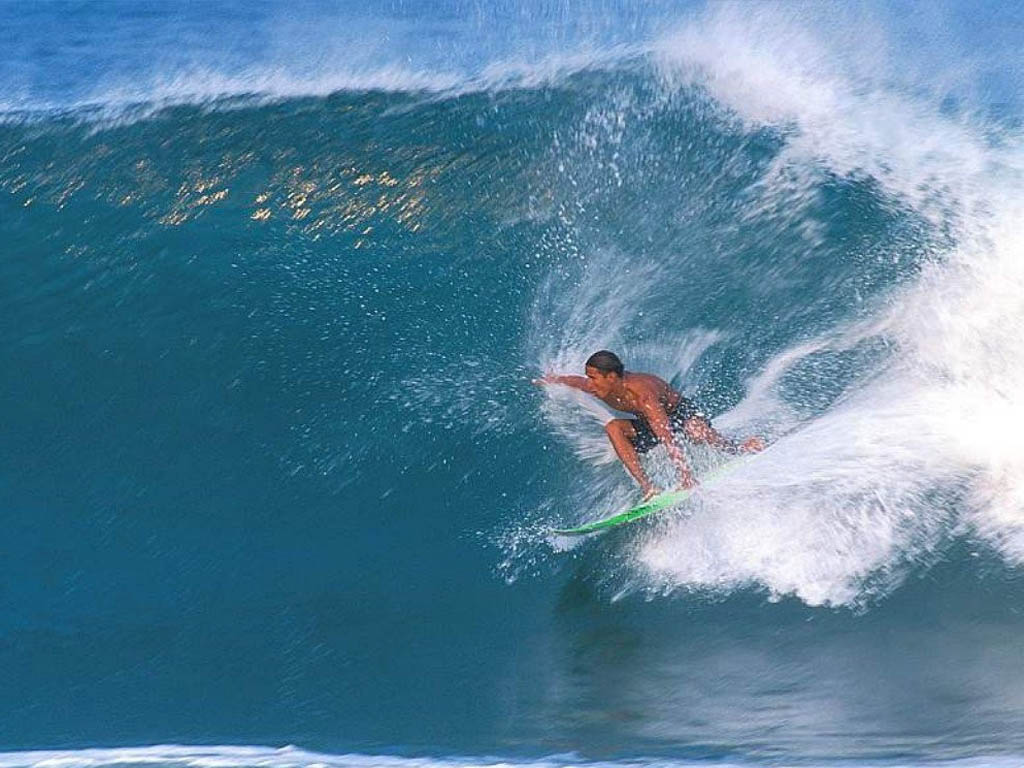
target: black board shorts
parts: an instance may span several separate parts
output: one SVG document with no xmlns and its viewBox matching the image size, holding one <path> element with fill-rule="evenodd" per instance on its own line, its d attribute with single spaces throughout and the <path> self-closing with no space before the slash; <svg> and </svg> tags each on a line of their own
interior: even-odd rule
<svg viewBox="0 0 1024 768">
<path fill-rule="evenodd" d="M 686 422 L 696 417 L 709 427 L 711 422 L 696 406 L 691 400 L 682 397 L 674 410 L 668 414 L 669 418 L 670 428 L 674 433 L 683 433 Z M 647 420 L 638 416 L 632 422 L 636 434 L 630 439 L 638 454 L 645 454 L 654 448 L 661 442 L 655 434 Z"/>
</svg>

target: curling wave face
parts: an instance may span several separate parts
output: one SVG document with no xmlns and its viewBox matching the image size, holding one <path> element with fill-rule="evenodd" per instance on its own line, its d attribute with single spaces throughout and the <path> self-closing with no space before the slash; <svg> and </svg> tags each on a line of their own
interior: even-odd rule
<svg viewBox="0 0 1024 768">
<path fill-rule="evenodd" d="M 929 66 L 853 15 L 822 20 L 812 8 L 722 5 L 686 14 L 582 15 L 574 42 L 529 33 L 525 8 L 461 60 L 421 41 L 442 29 L 467 38 L 489 19 L 407 18 L 406 35 L 338 57 L 325 47 L 301 68 L 280 35 L 204 57 L 210 37 L 186 12 L 150 23 L 172 40 L 198 35 L 179 58 L 131 59 L 128 37 L 109 42 L 129 76 L 100 57 L 41 89 L 30 70 L 13 71 L 0 124 L 0 416 L 0 510 L 9 547 L 1 589 L 0 666 L 13 672 L 0 694 L 0 742 L 10 748 L 158 743 L 294 743 L 326 750 L 295 757 L 301 764 L 364 764 L 363 752 L 425 753 L 444 764 L 454 755 L 519 754 L 527 764 L 641 755 L 654 760 L 927 760 L 1024 753 L 1024 683 L 1017 659 L 1024 532 L 1024 447 L 1020 435 L 1024 316 L 1019 224 L 1024 193 L 1019 130 L 934 89 Z M 769 451 L 697 498 L 691 513 L 571 546 L 548 532 L 620 508 L 636 495 L 600 429 L 609 414 L 587 399 L 528 385 L 543 370 L 576 370 L 596 348 L 614 348 L 632 368 L 660 373 L 696 400 L 725 433 L 767 435 Z M 16 767 L 50 760 L 271 765 L 279 753 L 200 753 L 6 753 L 0 761 Z M 247 22 L 230 3 L 216 8 L 226 28 Z M 299 9 L 291 27 L 304 35 L 318 15 Z M 267 31 L 281 19 L 270 5 L 256 8 Z M 695 449 L 701 469 L 719 459 Z M 102 7 L 83 29 L 105 25 Z"/>
</svg>

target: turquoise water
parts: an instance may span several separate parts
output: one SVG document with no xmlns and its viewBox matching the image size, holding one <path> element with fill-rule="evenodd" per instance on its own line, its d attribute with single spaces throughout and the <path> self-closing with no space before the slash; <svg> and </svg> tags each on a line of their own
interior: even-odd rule
<svg viewBox="0 0 1024 768">
<path fill-rule="evenodd" d="M 93 765 L 248 766 L 649 764 L 1018 765 L 1024 754 L 1024 597 L 1024 443 L 1018 435 L 1024 367 L 1020 217 L 1023 205 L 1013 8 L 948 8 L 925 19 L 898 5 L 822 14 L 814 5 L 547 6 L 252 4 L 127 3 L 0 5 L 14 42 L 0 57 L 5 86 L 0 92 L 0 517 L 5 535 L 0 584 L 0 757 L 3 766 Z M 731 435 L 765 434 L 772 447 L 697 497 L 687 511 L 587 540 L 549 534 L 612 513 L 637 497 L 603 438 L 605 411 L 569 392 L 530 386 L 546 370 L 575 372 L 600 347 L 675 383 Z M 689 447 L 701 472 L 721 458 Z M 666 480 L 664 456 L 654 453 L 651 471 Z"/>
</svg>

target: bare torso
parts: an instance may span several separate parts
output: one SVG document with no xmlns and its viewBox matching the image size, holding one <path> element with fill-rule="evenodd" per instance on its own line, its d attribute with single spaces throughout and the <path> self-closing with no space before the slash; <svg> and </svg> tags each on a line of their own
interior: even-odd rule
<svg viewBox="0 0 1024 768">
<path fill-rule="evenodd" d="M 643 402 L 652 396 L 656 398 L 667 414 L 673 412 L 680 402 L 681 396 L 671 388 L 669 384 L 662 379 L 651 374 L 630 372 L 626 371 L 623 377 L 624 393 L 620 396 L 613 394 L 601 399 L 607 404 L 617 410 L 636 414 L 643 416 Z"/>
<path fill-rule="evenodd" d="M 710 422 L 664 380 L 652 374 L 643 373 L 607 371 L 589 365 L 585 367 L 586 376 L 548 374 L 533 382 L 538 385 L 561 384 L 589 393 L 614 409 L 635 414 L 642 422 L 613 418 L 605 424 L 605 429 L 619 458 L 644 490 L 646 499 L 655 494 L 657 489 L 647 476 L 639 460 L 635 443 L 641 426 L 646 423 L 646 431 L 666 446 L 670 458 L 678 469 L 681 487 L 690 488 L 696 485 L 682 449 L 676 444 L 672 429 L 681 426 L 690 440 L 707 444 L 731 454 L 758 452 L 765 448 L 764 440 L 759 437 L 750 437 L 739 446 L 713 429 Z"/>
</svg>

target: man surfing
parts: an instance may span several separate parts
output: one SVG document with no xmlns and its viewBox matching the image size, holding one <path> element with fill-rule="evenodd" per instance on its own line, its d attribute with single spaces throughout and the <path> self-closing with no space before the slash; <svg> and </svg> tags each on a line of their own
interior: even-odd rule
<svg viewBox="0 0 1024 768">
<path fill-rule="evenodd" d="M 757 452 L 764 449 L 764 441 L 758 437 L 751 437 L 738 446 L 713 429 L 710 422 L 690 400 L 673 390 L 667 382 L 652 374 L 626 371 L 618 355 L 602 349 L 589 357 L 585 364 L 585 376 L 547 374 L 533 383 L 538 385 L 561 384 L 580 390 L 596 397 L 616 410 L 635 414 L 635 419 L 612 419 L 605 424 L 605 430 L 618 457 L 643 490 L 645 501 L 660 493 L 644 472 L 639 458 L 660 443 L 665 444 L 669 456 L 679 473 L 681 488 L 693 488 L 696 483 L 682 450 L 676 442 L 674 432 L 680 432 L 694 442 L 705 443 L 732 454 Z"/>
</svg>

